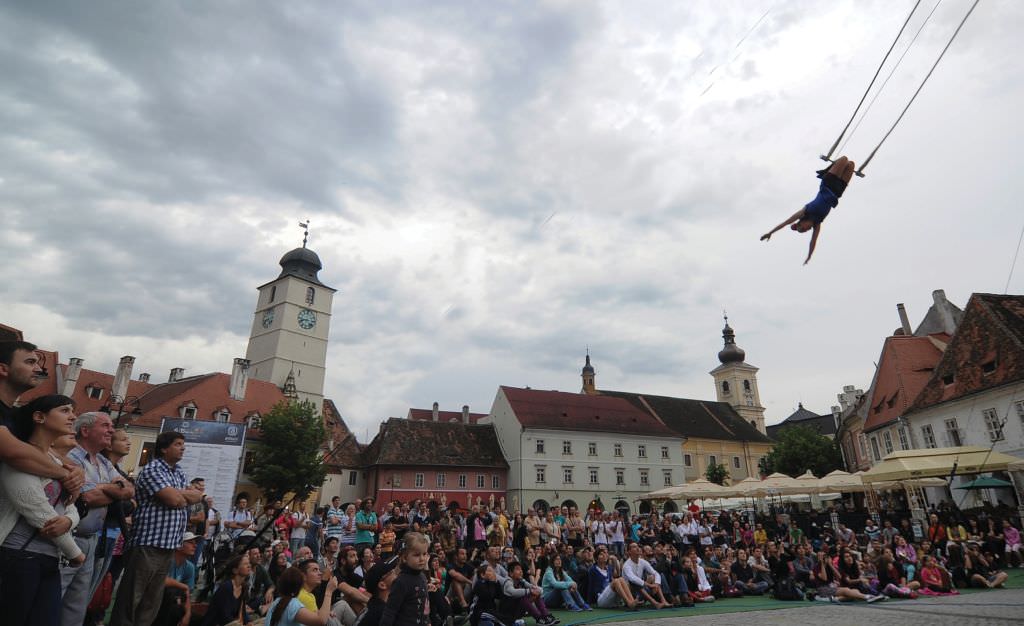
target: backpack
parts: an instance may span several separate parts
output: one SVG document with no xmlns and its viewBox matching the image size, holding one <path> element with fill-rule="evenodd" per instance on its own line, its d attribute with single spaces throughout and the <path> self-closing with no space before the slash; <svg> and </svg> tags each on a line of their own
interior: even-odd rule
<svg viewBox="0 0 1024 626">
<path fill-rule="evenodd" d="M 804 600 L 804 593 L 793 578 L 785 577 L 776 581 L 774 585 L 772 594 L 776 600 L 789 601 L 795 601 Z"/>
</svg>

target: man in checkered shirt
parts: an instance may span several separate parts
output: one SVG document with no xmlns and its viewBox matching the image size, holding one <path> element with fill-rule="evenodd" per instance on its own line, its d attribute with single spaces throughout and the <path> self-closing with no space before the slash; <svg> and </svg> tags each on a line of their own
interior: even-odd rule
<svg viewBox="0 0 1024 626">
<path fill-rule="evenodd" d="M 183 434 L 176 432 L 159 433 L 156 440 L 153 460 L 144 467 L 137 478 L 135 488 L 138 507 L 133 516 L 133 535 L 123 577 L 117 592 L 112 612 L 111 626 L 132 626 L 150 624 L 154 621 L 162 600 L 164 584 L 174 550 L 181 545 L 187 519 L 187 506 L 201 501 L 202 491 L 189 487 L 185 474 L 177 465 L 185 453 L 185 439 Z"/>
</svg>

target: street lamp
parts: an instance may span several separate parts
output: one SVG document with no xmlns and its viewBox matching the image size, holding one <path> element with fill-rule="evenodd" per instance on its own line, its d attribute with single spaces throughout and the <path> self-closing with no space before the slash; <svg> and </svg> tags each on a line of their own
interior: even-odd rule
<svg viewBox="0 0 1024 626">
<path fill-rule="evenodd" d="M 143 413 L 140 407 L 140 401 L 138 396 L 129 396 L 123 397 L 115 395 L 111 395 L 103 406 L 100 407 L 100 411 L 110 413 L 114 418 L 114 427 L 119 428 L 122 415 L 125 413 L 125 406 L 129 407 L 129 414 L 134 418 L 142 415 Z M 112 410 L 115 404 L 117 407 L 116 411 Z"/>
</svg>

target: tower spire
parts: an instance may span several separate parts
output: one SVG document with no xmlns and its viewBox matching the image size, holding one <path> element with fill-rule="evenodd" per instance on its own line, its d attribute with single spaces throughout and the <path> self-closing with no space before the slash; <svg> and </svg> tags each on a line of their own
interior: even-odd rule
<svg viewBox="0 0 1024 626">
<path fill-rule="evenodd" d="M 586 349 L 585 364 L 581 370 L 582 386 L 581 393 L 591 395 L 597 395 L 595 376 L 595 371 L 590 361 L 589 346 Z"/>
<path fill-rule="evenodd" d="M 307 246 L 309 231 L 309 227 L 310 221 L 308 218 L 303 222 L 299 221 L 299 226 L 304 229 L 304 233 L 303 237 L 302 248 L 306 248 Z"/>
</svg>

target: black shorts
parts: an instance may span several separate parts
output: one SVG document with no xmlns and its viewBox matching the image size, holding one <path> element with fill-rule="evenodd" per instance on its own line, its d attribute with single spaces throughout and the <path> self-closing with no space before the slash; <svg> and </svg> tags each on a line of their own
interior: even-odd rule
<svg viewBox="0 0 1024 626">
<path fill-rule="evenodd" d="M 826 172 L 822 177 L 822 181 L 827 188 L 835 194 L 837 198 L 841 198 L 848 184 L 840 178 L 830 172 Z"/>
</svg>

